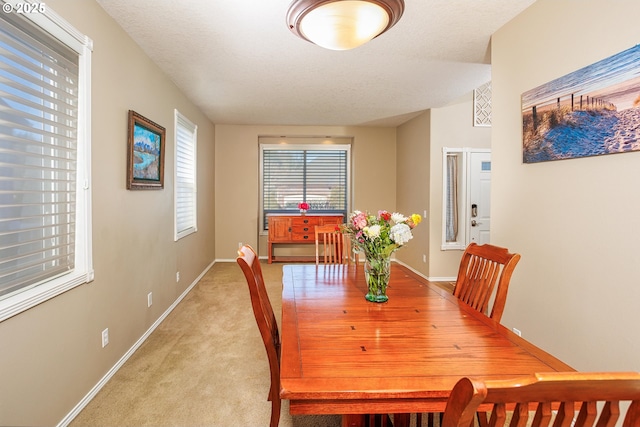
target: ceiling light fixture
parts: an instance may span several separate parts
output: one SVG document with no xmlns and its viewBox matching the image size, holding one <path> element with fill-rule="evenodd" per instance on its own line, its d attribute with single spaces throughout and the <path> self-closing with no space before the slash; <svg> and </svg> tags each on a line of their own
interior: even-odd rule
<svg viewBox="0 0 640 427">
<path fill-rule="evenodd" d="M 398 22 L 404 11 L 404 0 L 295 0 L 290 4 L 287 16 L 287 24 L 292 32 L 303 39 L 325 48 L 333 50 L 346 50 L 355 48 L 375 38 L 389 29 Z"/>
</svg>

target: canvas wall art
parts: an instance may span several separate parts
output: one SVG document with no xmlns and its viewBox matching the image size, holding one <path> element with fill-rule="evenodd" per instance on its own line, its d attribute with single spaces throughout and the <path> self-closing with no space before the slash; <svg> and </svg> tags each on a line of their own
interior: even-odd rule
<svg viewBox="0 0 640 427">
<path fill-rule="evenodd" d="M 640 150 L 640 45 L 639 45 L 549 82 L 522 94 L 523 146 L 523 163 L 530 163 L 634 151 Z"/>
</svg>

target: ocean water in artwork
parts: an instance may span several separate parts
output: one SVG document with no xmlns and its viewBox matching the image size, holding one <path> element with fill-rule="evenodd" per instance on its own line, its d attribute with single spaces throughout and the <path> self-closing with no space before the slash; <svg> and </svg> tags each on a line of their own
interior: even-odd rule
<svg viewBox="0 0 640 427">
<path fill-rule="evenodd" d="M 135 179 L 141 179 L 160 180 L 159 168 L 160 146 L 161 143 L 159 135 L 143 127 L 136 124 L 134 128 L 134 145 L 133 150 L 134 160 L 133 175 Z"/>
<path fill-rule="evenodd" d="M 523 140 L 523 162 L 528 163 L 640 150 L 640 46 L 634 47 L 526 92 L 522 96 Z"/>
</svg>

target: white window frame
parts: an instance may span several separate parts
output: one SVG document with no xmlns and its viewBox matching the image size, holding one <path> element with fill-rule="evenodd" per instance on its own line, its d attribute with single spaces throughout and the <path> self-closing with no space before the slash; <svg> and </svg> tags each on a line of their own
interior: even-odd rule
<svg viewBox="0 0 640 427">
<path fill-rule="evenodd" d="M 27 18 L 79 54 L 78 109 L 78 146 L 77 153 L 78 159 L 76 175 L 76 223 L 75 266 L 71 271 L 63 275 L 42 282 L 8 295 L 0 299 L 0 322 L 57 296 L 79 285 L 93 281 L 94 275 L 92 260 L 91 184 L 91 55 L 93 48 L 92 40 L 78 31 L 47 6 L 38 13 L 23 14 Z M 14 12 L 23 1 L 10 0 L 3 2 L 13 6 Z"/>
<path fill-rule="evenodd" d="M 189 120 L 177 110 L 174 110 L 175 116 L 175 140 L 174 197 L 174 225 L 175 241 L 176 241 L 197 231 L 197 126 Z M 191 211 L 191 220 L 185 225 L 179 224 L 179 211 L 182 209 L 187 209 Z M 181 129 L 192 137 L 190 141 L 179 138 L 179 130 Z M 186 200 L 183 198 L 187 196 Z"/>
<path fill-rule="evenodd" d="M 465 223 L 465 215 L 467 203 L 468 170 L 468 156 L 471 149 L 465 148 L 451 148 L 443 147 L 442 152 L 442 219 L 441 250 L 465 250 L 467 239 Z M 458 212 L 457 216 L 458 226 L 458 233 L 455 241 L 447 241 L 447 222 L 448 200 L 447 184 L 448 178 L 447 158 L 450 154 L 458 156 L 458 192 L 457 196 L 458 206 Z"/>
<path fill-rule="evenodd" d="M 259 199 L 260 203 L 259 208 L 259 233 L 266 236 L 268 232 L 264 228 L 263 222 L 264 214 L 263 174 L 264 159 L 263 154 L 265 150 L 344 150 L 346 153 L 347 168 L 346 173 L 346 211 L 345 215 L 349 215 L 351 202 L 351 184 L 352 180 L 351 171 L 351 144 L 280 144 L 260 143 L 259 175 Z"/>
</svg>

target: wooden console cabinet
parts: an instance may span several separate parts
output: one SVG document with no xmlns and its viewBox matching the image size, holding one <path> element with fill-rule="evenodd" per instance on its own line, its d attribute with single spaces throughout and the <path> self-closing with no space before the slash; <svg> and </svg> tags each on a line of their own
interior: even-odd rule
<svg viewBox="0 0 640 427">
<path fill-rule="evenodd" d="M 274 262 L 273 249 L 273 244 L 315 244 L 315 225 L 341 224 L 345 221 L 342 215 L 284 215 L 274 214 L 268 216 L 268 263 Z"/>
</svg>

